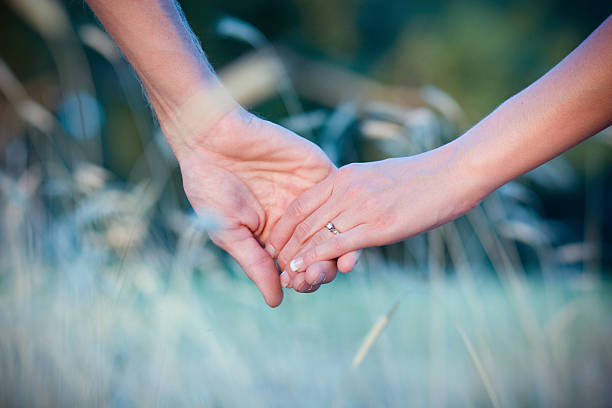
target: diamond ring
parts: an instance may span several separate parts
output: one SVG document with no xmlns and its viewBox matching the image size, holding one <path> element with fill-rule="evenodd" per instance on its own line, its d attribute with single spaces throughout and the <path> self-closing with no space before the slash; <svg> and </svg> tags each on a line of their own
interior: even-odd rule
<svg viewBox="0 0 612 408">
<path fill-rule="evenodd" d="M 328 222 L 325 227 L 327 229 L 331 232 L 336 235 L 339 235 L 340 233 L 335 227 L 332 222 Z"/>
</svg>

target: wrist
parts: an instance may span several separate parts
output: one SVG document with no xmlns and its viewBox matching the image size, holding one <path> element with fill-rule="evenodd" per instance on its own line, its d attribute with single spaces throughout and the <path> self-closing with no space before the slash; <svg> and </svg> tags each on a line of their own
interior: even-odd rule
<svg viewBox="0 0 612 408">
<path fill-rule="evenodd" d="M 448 194 L 448 212 L 442 215 L 441 224 L 450 221 L 463 215 L 479 205 L 484 198 L 492 191 L 486 183 L 487 177 L 466 152 L 465 146 L 459 138 L 430 152 L 439 180 L 440 188 Z"/>
<path fill-rule="evenodd" d="M 457 216 L 465 214 L 478 205 L 492 192 L 497 188 L 492 182 L 495 174 L 484 168 L 484 164 L 482 155 L 473 151 L 473 145 L 467 140 L 470 134 L 466 134 L 440 148 L 445 150 L 448 162 L 447 169 L 449 183 L 452 187 L 453 196 L 452 199 L 457 203 L 459 211 L 462 213 Z"/>
<path fill-rule="evenodd" d="M 194 84 L 190 90 L 184 93 L 182 99 L 168 98 L 159 94 L 151 98 L 151 102 L 154 109 L 162 131 L 179 161 L 191 152 L 206 145 L 207 141 L 211 139 L 213 134 L 222 134 L 228 132 L 231 127 L 235 127 L 235 122 L 240 120 L 243 109 L 229 94 L 216 78 Z"/>
</svg>

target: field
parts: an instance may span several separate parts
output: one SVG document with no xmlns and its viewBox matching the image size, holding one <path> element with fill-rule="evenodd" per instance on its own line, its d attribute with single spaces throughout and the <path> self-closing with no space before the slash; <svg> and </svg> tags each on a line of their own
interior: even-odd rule
<svg viewBox="0 0 612 408">
<path fill-rule="evenodd" d="M 576 280 L 550 283 L 532 281 L 522 283 L 514 296 L 501 282 L 486 278 L 471 283 L 450 279 L 432 284 L 411 274 L 379 270 L 367 275 L 365 269 L 376 268 L 366 259 L 352 275 L 346 275 L 314 295 L 289 294 L 282 307 L 273 310 L 264 305 L 252 284 L 242 279 L 203 277 L 195 283 L 179 269 L 163 280 L 164 270 L 141 261 L 131 261 L 124 266 L 130 273 L 120 280 L 110 278 L 106 267 L 95 270 L 78 262 L 60 272 L 28 267 L 19 274 L 4 274 L 0 294 L 0 323 L 3 328 L 0 344 L 2 381 L 0 400 L 4 405 L 37 406 L 58 405 L 119 406 L 405 406 L 607 406 L 611 398 L 608 380 L 612 368 L 610 286 L 601 282 Z M 370 328 L 387 316 L 387 327 L 378 335 L 357 367 L 353 362 Z M 519 303 L 530 307 L 522 322 Z"/>
</svg>

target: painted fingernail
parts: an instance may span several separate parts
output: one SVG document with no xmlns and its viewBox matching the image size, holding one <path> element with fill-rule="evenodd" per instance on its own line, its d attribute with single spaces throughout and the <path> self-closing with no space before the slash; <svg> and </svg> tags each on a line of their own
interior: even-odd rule
<svg viewBox="0 0 612 408">
<path fill-rule="evenodd" d="M 301 267 L 303 263 L 303 259 L 301 257 L 295 259 L 290 262 L 290 269 L 294 272 L 295 272 Z"/>
<path fill-rule="evenodd" d="M 276 254 L 276 250 L 273 245 L 269 244 L 266 244 L 265 249 L 269 254 L 272 258 L 275 258 Z"/>
<path fill-rule="evenodd" d="M 290 287 L 289 286 L 291 278 L 290 277 L 286 271 L 284 271 L 280 274 L 280 278 L 281 286 L 284 288 Z"/>
</svg>

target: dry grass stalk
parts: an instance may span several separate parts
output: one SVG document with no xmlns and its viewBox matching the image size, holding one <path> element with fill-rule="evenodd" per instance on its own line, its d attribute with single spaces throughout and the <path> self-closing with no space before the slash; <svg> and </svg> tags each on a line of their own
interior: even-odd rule
<svg viewBox="0 0 612 408">
<path fill-rule="evenodd" d="M 492 404 L 495 408 L 499 408 L 500 406 L 497 396 L 492 386 L 490 379 L 485 370 L 480 360 L 469 339 L 462 328 L 458 325 L 455 326 L 460 335 L 473 361 L 481 379 L 482 379 L 484 385 L 487 393 L 490 399 Z"/>
<path fill-rule="evenodd" d="M 444 273 L 445 263 L 443 233 L 442 229 L 438 228 L 427 232 L 428 250 L 428 258 L 430 290 L 432 295 L 432 302 L 429 309 L 429 388 L 429 406 L 433 408 L 446 406 L 446 374 L 444 369 L 445 365 L 446 355 L 445 343 L 444 306 L 443 302 L 439 302 L 436 300 L 445 298 L 445 280 Z"/>
<path fill-rule="evenodd" d="M 385 314 L 378 319 L 378 320 L 367 335 L 358 351 L 353 360 L 352 366 L 354 370 L 360 365 L 369 352 L 369 351 L 378 337 L 382 332 L 387 325 L 390 318 L 397 309 L 400 303 L 400 300 L 397 300 Z"/>
<path fill-rule="evenodd" d="M 477 329 L 477 344 L 483 358 L 483 362 L 490 371 L 492 375 L 492 379 L 495 380 L 496 371 L 492 371 L 495 367 L 493 354 L 490 346 L 487 340 L 490 334 L 487 325 L 487 320 L 484 313 L 485 307 L 477 290 L 472 272 L 469 266 L 468 255 L 466 250 L 461 240 L 461 236 L 454 221 L 442 227 L 444 232 L 445 242 L 447 246 L 450 258 L 457 273 L 458 279 L 461 284 L 463 293 L 465 293 L 464 298 Z"/>
</svg>

